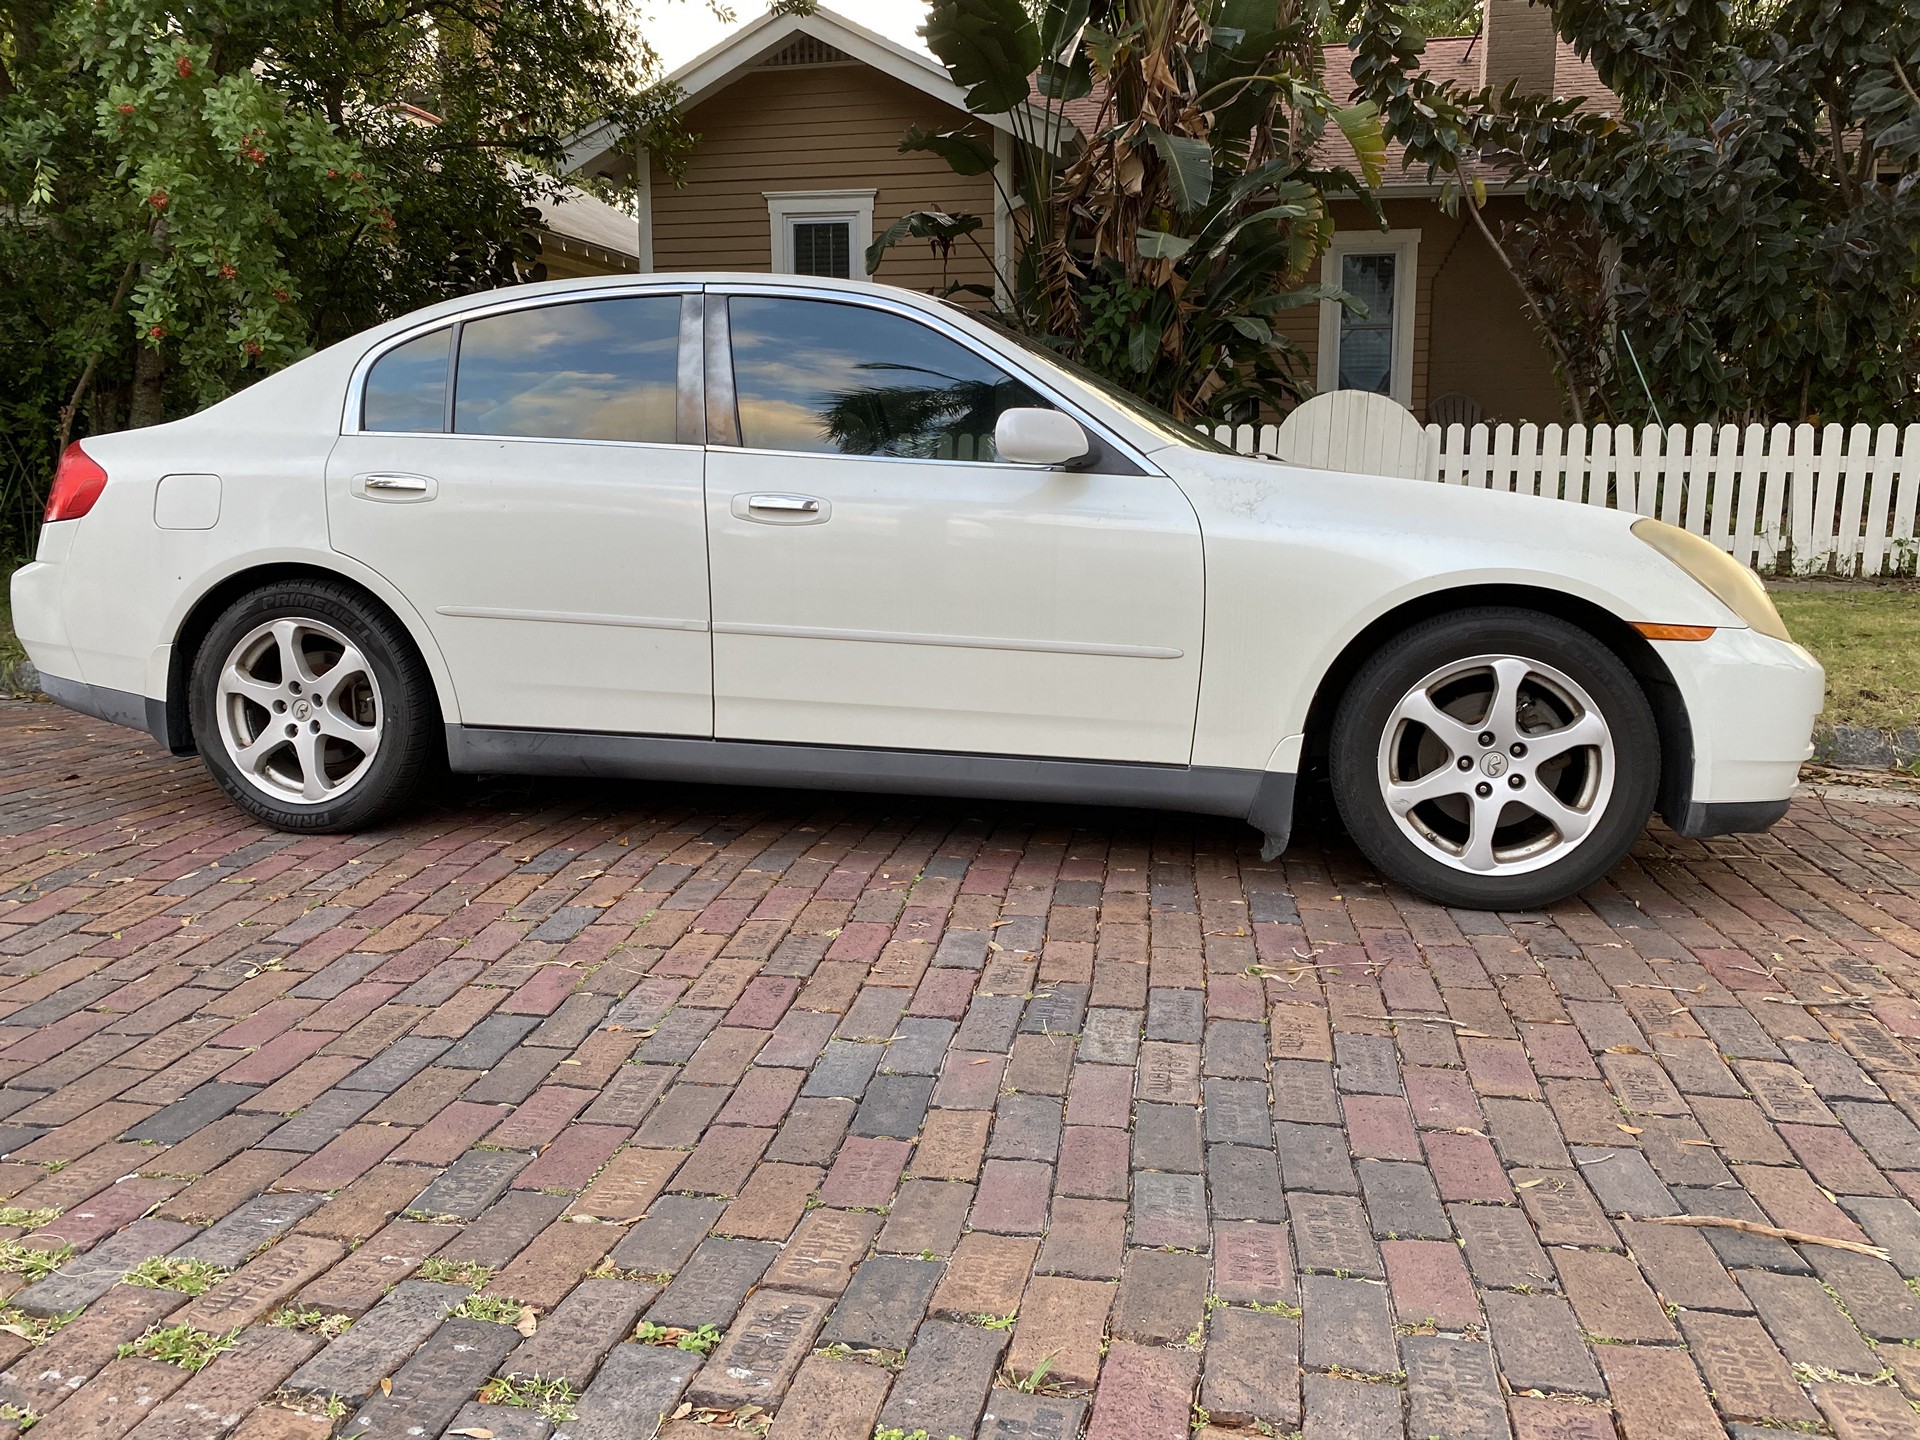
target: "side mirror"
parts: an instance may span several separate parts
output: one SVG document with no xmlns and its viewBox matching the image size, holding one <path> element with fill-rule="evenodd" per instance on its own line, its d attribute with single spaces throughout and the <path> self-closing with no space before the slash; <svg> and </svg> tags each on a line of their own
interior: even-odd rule
<svg viewBox="0 0 1920 1440">
<path fill-rule="evenodd" d="M 1087 457 L 1092 447 L 1090 438 L 1080 424 L 1070 416 L 1057 410 L 1032 407 L 1009 409 L 1001 413 L 996 424 L 995 445 L 998 458 L 1006 462 L 1042 466 L 1063 466 Z"/>
</svg>

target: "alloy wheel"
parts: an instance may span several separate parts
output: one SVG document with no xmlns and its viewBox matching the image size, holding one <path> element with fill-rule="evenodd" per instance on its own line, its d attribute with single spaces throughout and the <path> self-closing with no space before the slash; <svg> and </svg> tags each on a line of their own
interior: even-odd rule
<svg viewBox="0 0 1920 1440">
<path fill-rule="evenodd" d="M 380 744 L 384 716 L 379 683 L 361 649 L 333 626 L 311 618 L 278 618 L 253 627 L 232 647 L 216 679 L 216 704 L 220 738 L 239 775 L 277 802 L 292 805 L 320 805 L 336 800 L 365 778 Z"/>
<path fill-rule="evenodd" d="M 1604 715 L 1581 685 L 1552 665 L 1513 655 L 1478 655 L 1450 663 L 1428 674 L 1399 700 L 1382 731 L 1378 754 L 1378 777 L 1382 795 L 1397 827 L 1425 854 L 1454 869 L 1487 876 L 1524 873 L 1558 862 L 1590 836 L 1604 814 L 1618 773 L 1613 735 Z"/>
</svg>

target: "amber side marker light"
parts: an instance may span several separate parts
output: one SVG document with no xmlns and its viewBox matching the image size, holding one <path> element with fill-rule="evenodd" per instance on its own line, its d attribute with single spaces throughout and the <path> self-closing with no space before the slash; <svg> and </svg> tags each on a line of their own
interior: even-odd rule
<svg viewBox="0 0 1920 1440">
<path fill-rule="evenodd" d="M 1635 622 L 1632 627 L 1647 639 L 1673 641 L 1704 641 L 1715 633 L 1716 627 L 1692 625 L 1664 624 L 1645 622 Z"/>
</svg>

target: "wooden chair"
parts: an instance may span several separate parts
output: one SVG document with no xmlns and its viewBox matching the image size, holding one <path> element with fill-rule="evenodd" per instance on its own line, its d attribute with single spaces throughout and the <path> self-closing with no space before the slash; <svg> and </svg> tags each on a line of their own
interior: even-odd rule
<svg viewBox="0 0 1920 1440">
<path fill-rule="evenodd" d="M 1297 407 L 1279 426 L 1275 446 L 1278 455 L 1289 463 L 1314 469 L 1414 478 L 1425 476 L 1425 431 L 1414 415 L 1389 397 L 1358 390 L 1342 390 L 1316 395 Z"/>
<path fill-rule="evenodd" d="M 1484 417 L 1482 407 L 1474 398 L 1460 392 L 1448 392 L 1431 399 L 1427 406 L 1427 423 L 1438 425 L 1444 430 L 1448 425 L 1456 423 L 1469 427 L 1482 421 Z"/>
</svg>

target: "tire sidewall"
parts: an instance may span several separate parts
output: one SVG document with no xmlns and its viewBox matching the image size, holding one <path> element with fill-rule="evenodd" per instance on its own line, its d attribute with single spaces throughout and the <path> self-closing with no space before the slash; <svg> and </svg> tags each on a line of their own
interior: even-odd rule
<svg viewBox="0 0 1920 1440">
<path fill-rule="evenodd" d="M 1645 695 L 1629 670 L 1611 650 L 1584 630 L 1547 616 L 1502 607 L 1459 612 L 1423 623 L 1392 640 L 1357 673 L 1336 714 L 1329 759 L 1336 802 L 1351 838 L 1381 870 L 1444 904 L 1483 909 L 1533 909 L 1577 893 L 1609 873 L 1642 834 L 1652 811 L 1660 776 L 1659 734 Z M 1615 759 L 1613 786 L 1600 821 L 1582 842 L 1559 861 L 1515 876 L 1481 876 L 1458 870 L 1430 856 L 1401 831 L 1381 793 L 1378 777 L 1379 743 L 1393 711 L 1420 680 L 1448 663 L 1482 654 L 1515 655 L 1561 670 L 1584 689 L 1611 729 Z"/>
<path fill-rule="evenodd" d="M 341 587 L 296 581 L 265 588 L 240 598 L 216 620 L 196 651 L 189 693 L 189 714 L 196 747 L 210 773 L 233 802 L 278 829 L 315 833 L 353 830 L 383 817 L 417 788 L 423 744 L 430 736 L 434 715 L 431 705 L 420 704 L 424 669 L 406 641 L 374 608 Z M 380 689 L 382 729 L 379 746 L 368 772 L 336 801 L 314 806 L 291 806 L 280 802 L 245 779 L 228 754 L 221 736 L 217 708 L 218 675 L 231 651 L 245 635 L 263 623 L 285 618 L 320 620 L 340 632 L 362 651 Z"/>
</svg>

